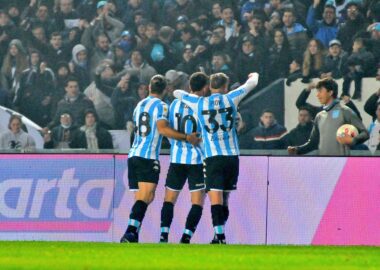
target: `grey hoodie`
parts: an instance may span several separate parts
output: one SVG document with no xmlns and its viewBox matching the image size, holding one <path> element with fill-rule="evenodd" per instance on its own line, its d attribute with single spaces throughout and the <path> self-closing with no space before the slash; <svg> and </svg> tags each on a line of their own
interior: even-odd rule
<svg viewBox="0 0 380 270">
<path fill-rule="evenodd" d="M 35 142 L 33 138 L 27 133 L 21 130 L 20 131 L 20 132 L 15 134 L 9 130 L 5 132 L 0 135 L 0 148 L 1 150 L 20 149 L 31 149 L 31 150 L 35 149 Z"/>
</svg>

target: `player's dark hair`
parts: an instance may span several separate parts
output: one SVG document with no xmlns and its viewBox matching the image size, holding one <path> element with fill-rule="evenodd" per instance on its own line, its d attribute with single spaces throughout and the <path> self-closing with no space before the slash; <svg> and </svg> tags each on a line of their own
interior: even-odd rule
<svg viewBox="0 0 380 270">
<path fill-rule="evenodd" d="M 207 75 L 205 73 L 201 72 L 196 72 L 191 75 L 189 80 L 190 88 L 193 92 L 197 92 L 202 90 L 207 84 L 209 79 Z"/>
<path fill-rule="evenodd" d="M 210 88 L 213 89 L 219 89 L 223 87 L 228 83 L 229 79 L 229 78 L 226 74 L 222 73 L 215 73 L 217 74 L 212 74 L 210 77 Z"/>
<path fill-rule="evenodd" d="M 154 76 L 153 76 L 150 81 L 150 89 L 151 93 L 161 95 L 164 91 L 167 85 L 167 81 L 166 81 L 165 77 L 159 74 Z"/>
<path fill-rule="evenodd" d="M 337 98 L 338 94 L 338 86 L 334 79 L 327 78 L 322 80 L 321 80 L 317 83 L 316 88 L 317 89 L 319 90 L 320 89 L 323 87 L 324 88 L 328 91 L 332 91 L 333 93 L 332 97 Z"/>
</svg>

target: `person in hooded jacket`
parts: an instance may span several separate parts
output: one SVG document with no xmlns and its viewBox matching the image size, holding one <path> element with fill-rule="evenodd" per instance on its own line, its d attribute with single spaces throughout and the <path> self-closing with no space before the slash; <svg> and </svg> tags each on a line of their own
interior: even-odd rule
<svg viewBox="0 0 380 270">
<path fill-rule="evenodd" d="M 78 78 L 80 90 L 82 93 L 86 87 L 91 83 L 90 78 L 90 71 L 89 73 L 90 68 L 88 58 L 88 53 L 86 48 L 82 44 L 78 44 L 73 48 L 72 53 L 72 59 L 69 64 L 70 70 L 73 76 L 74 76 Z"/>
</svg>

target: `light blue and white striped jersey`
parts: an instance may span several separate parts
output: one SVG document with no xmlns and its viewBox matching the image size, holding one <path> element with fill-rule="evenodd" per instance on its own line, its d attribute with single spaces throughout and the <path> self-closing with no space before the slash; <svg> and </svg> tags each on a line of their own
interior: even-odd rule
<svg viewBox="0 0 380 270">
<path fill-rule="evenodd" d="M 202 138 L 204 146 L 204 152 L 205 158 L 216 156 L 232 156 L 239 155 L 238 139 L 236 129 L 234 122 L 237 116 L 237 108 L 240 101 L 257 85 L 258 79 L 258 74 L 256 73 L 249 78 L 245 84 L 237 89 L 226 94 L 215 93 L 208 97 L 198 97 L 181 90 L 174 91 L 174 96 L 190 107 L 198 116 L 201 127 Z"/>
<path fill-rule="evenodd" d="M 134 111 L 133 115 L 133 119 L 135 127 L 135 136 L 134 141 L 129 153 L 129 157 L 137 156 L 142 158 L 158 160 L 163 136 L 158 133 L 156 121 L 161 120 L 168 120 L 168 105 L 161 100 L 152 96 L 148 96 L 148 97 L 139 102 Z"/>
<path fill-rule="evenodd" d="M 199 126 L 197 117 L 189 106 L 181 102 L 176 98 L 171 104 L 169 110 L 169 125 L 174 129 L 182 133 L 189 134 L 195 132 L 201 133 Z M 184 164 L 192 165 L 193 164 L 202 164 L 202 151 L 199 146 L 195 147 L 191 144 L 187 142 L 173 139 L 170 139 L 171 147 L 170 151 L 171 157 L 171 163 Z"/>
</svg>

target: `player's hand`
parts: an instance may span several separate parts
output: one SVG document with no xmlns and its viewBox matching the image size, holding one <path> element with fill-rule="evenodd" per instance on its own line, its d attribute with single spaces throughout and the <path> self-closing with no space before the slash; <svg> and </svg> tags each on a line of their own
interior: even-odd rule
<svg viewBox="0 0 380 270">
<path fill-rule="evenodd" d="M 292 146 L 289 146 L 287 149 L 288 153 L 291 155 L 296 155 L 297 153 L 297 148 Z"/>
<path fill-rule="evenodd" d="M 337 140 L 340 144 L 345 145 L 352 145 L 353 141 L 353 137 L 349 136 L 351 135 L 346 134 L 345 135 L 341 137 L 337 137 Z"/>
<path fill-rule="evenodd" d="M 190 143 L 195 146 L 199 144 L 201 142 L 201 138 L 198 135 L 198 133 L 194 132 L 195 133 L 187 134 L 186 139 L 186 141 Z"/>
</svg>

